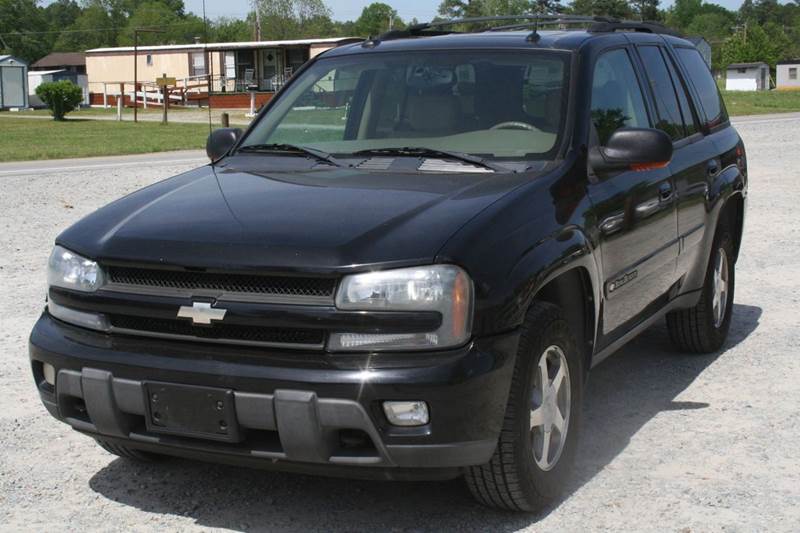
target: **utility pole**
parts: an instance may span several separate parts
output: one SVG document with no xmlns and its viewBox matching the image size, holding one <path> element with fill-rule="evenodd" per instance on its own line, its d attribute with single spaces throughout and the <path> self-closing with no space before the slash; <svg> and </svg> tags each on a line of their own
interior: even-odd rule
<svg viewBox="0 0 800 533">
<path fill-rule="evenodd" d="M 139 33 L 162 33 L 163 30 L 137 28 L 134 31 L 134 96 L 133 100 L 134 112 L 134 122 L 138 122 L 138 104 L 137 100 L 138 96 L 138 47 Z M 124 99 L 124 93 L 120 97 Z"/>
<path fill-rule="evenodd" d="M 259 5 L 258 0 L 253 0 L 253 6 L 255 14 L 255 41 L 262 41 L 262 34 L 261 17 Z"/>
</svg>

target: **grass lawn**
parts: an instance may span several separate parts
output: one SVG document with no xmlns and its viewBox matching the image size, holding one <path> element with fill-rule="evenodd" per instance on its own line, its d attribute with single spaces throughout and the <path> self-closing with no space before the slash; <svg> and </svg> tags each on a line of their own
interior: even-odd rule
<svg viewBox="0 0 800 533">
<path fill-rule="evenodd" d="M 800 91 L 767 91 L 755 92 L 733 91 L 723 91 L 722 94 L 730 115 L 735 116 L 791 112 L 800 112 Z"/>
<path fill-rule="evenodd" d="M 68 158 L 144 153 L 186 149 L 203 149 L 209 132 L 207 124 L 190 124 L 172 123 L 165 126 L 155 122 L 141 122 L 137 123 L 108 121 L 68 120 L 62 122 L 16 118 L 0 117 L 0 161 L 13 161 Z"/>
</svg>

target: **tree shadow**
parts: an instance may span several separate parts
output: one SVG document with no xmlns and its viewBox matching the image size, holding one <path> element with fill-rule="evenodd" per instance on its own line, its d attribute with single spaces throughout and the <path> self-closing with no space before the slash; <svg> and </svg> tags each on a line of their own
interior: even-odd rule
<svg viewBox="0 0 800 533">
<path fill-rule="evenodd" d="M 107 498 L 148 512 L 191 517 L 198 525 L 239 530 L 326 530 L 390 530 L 394 531 L 461 530 L 513 531 L 531 525 L 556 508 L 557 503 L 537 516 L 499 512 L 484 508 L 474 503 L 461 480 L 446 482 L 395 482 L 351 480 L 280 473 L 177 460 L 151 465 L 116 459 L 96 473 L 89 482 L 91 489 Z M 706 356 L 676 354 L 671 347 L 664 324 L 653 327 L 593 371 L 587 390 L 583 431 L 574 478 L 564 499 L 588 482 L 626 448 L 631 439 L 649 420 L 662 411 L 701 409 L 708 407 L 707 403 L 674 400 L 711 364 L 745 339 L 758 327 L 762 311 L 759 307 L 735 305 L 730 339 L 722 352 Z"/>
</svg>

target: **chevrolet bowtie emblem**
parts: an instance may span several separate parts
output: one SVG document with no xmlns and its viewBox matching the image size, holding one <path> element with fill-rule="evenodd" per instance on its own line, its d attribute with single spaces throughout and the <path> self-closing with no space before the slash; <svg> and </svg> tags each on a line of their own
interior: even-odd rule
<svg viewBox="0 0 800 533">
<path fill-rule="evenodd" d="M 191 307 L 185 306 L 180 307 L 177 317 L 182 318 L 191 319 L 194 324 L 210 325 L 214 321 L 222 321 L 227 313 L 226 309 L 218 309 L 212 308 L 212 303 L 207 303 L 195 302 Z"/>
</svg>

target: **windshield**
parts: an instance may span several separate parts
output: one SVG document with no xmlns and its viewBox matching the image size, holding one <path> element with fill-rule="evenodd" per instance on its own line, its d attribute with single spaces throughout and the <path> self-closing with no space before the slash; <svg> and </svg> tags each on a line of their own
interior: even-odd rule
<svg viewBox="0 0 800 533">
<path fill-rule="evenodd" d="M 491 158 L 552 159 L 564 130 L 569 54 L 561 51 L 452 51 L 362 54 L 320 60 L 301 74 L 254 128 L 241 146 L 289 144 L 341 155 L 397 148 L 424 148 Z"/>
</svg>

